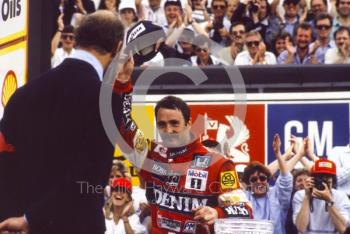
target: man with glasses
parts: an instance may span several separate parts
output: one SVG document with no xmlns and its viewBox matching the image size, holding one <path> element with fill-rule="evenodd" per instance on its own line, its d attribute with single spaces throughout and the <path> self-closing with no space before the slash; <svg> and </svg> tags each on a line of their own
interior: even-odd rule
<svg viewBox="0 0 350 234">
<path fill-rule="evenodd" d="M 216 42 L 223 46 L 227 46 L 229 37 L 229 32 L 231 24 L 231 22 L 225 17 L 227 8 L 227 1 L 225 0 L 213 0 L 211 4 L 212 14 L 213 12 L 214 20 L 206 26 L 209 33 L 209 37 Z"/>
<path fill-rule="evenodd" d="M 191 58 L 191 62 L 193 66 L 202 66 L 219 65 L 223 64 L 228 65 L 223 61 L 221 61 L 217 58 L 212 55 L 211 56 L 210 45 L 210 41 L 207 37 L 203 35 L 199 35 L 194 39 L 195 51 L 196 56 L 192 56 Z"/>
<path fill-rule="evenodd" d="M 312 26 L 313 30 L 313 38 L 317 38 L 317 32 L 316 23 L 315 21 L 318 16 L 322 14 L 327 14 L 327 7 L 328 5 L 327 0 L 311 0 L 310 3 L 311 8 L 311 12 L 309 13 L 308 14 L 305 21 L 309 23 Z M 332 23 L 333 25 L 333 22 Z"/>
<path fill-rule="evenodd" d="M 263 41 L 262 40 L 260 33 L 255 31 L 252 31 L 247 33 L 245 43 L 247 47 L 247 51 L 244 51 L 238 54 L 235 60 L 235 65 L 247 65 L 268 64 L 272 64 L 270 65 L 276 64 L 276 58 L 274 54 L 270 52 L 266 51 L 266 47 Z"/>
<path fill-rule="evenodd" d="M 350 63 L 350 28 L 341 26 L 334 34 L 335 41 L 336 45 L 336 48 L 329 49 L 326 53 L 325 56 L 325 63 L 328 64 L 346 64 Z"/>
<path fill-rule="evenodd" d="M 273 141 L 274 149 L 280 170 L 280 174 L 277 179 L 274 186 L 270 188 L 268 183 L 272 175 L 269 169 L 262 163 L 254 161 L 249 163 L 244 170 L 242 180 L 247 185 L 246 190 L 247 199 L 252 203 L 254 214 L 254 219 L 259 220 L 268 220 L 274 222 L 274 234 L 282 234 L 286 233 L 284 228 L 293 187 L 293 177 L 289 171 L 284 160 L 280 152 L 280 137 L 276 134 Z"/>
<path fill-rule="evenodd" d="M 334 162 L 324 158 L 316 161 L 311 170 L 311 177 L 307 178 L 304 183 L 304 189 L 295 193 L 293 200 L 293 221 L 298 229 L 299 233 L 309 234 L 314 233 L 344 233 L 349 220 L 350 202 L 345 193 L 336 189 L 337 180 L 336 179 L 336 166 Z"/>
<path fill-rule="evenodd" d="M 245 39 L 246 29 L 244 24 L 239 22 L 236 22 L 231 25 L 230 29 L 230 33 L 231 45 L 220 50 L 218 53 L 219 58 L 225 61 L 229 64 L 234 64 L 235 59 L 238 53 L 242 52 L 244 48 L 245 43 Z"/>
<path fill-rule="evenodd" d="M 59 65 L 65 58 L 70 57 L 75 50 L 74 48 L 75 42 L 74 31 L 74 27 L 70 25 L 64 25 L 63 20 L 63 15 L 61 14 L 57 20 L 58 26 L 57 32 L 55 34 L 51 42 L 51 67 L 53 68 Z M 59 49 L 58 47 L 61 42 L 61 46 Z"/>
<path fill-rule="evenodd" d="M 325 59 L 325 55 L 328 49 L 334 48 L 336 47 L 335 43 L 330 37 L 333 19 L 332 15 L 322 13 L 316 17 L 314 25 L 315 25 L 317 34 L 317 40 L 310 45 L 311 50 L 317 49 L 316 50 L 315 55 L 317 59 L 320 63 L 324 63 Z"/>
</svg>

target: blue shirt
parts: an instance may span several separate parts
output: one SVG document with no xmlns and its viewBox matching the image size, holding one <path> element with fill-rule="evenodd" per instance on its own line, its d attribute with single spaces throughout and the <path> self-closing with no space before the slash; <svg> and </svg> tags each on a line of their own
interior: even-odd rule
<svg viewBox="0 0 350 234">
<path fill-rule="evenodd" d="M 297 50 L 297 52 L 293 55 L 293 60 L 291 64 L 312 64 L 311 61 L 312 56 L 309 54 L 306 55 L 302 61 L 299 55 Z M 289 51 L 285 50 L 279 56 L 277 60 L 277 63 L 280 64 L 284 64 L 286 59 L 288 58 L 288 52 Z M 322 63 L 322 54 L 318 53 L 315 54 L 318 63 Z M 324 60 L 324 55 L 323 57 L 323 62 Z"/>
<path fill-rule="evenodd" d="M 96 71 L 101 81 L 103 80 L 103 67 L 101 63 L 99 61 L 94 55 L 87 51 L 86 50 L 76 49 L 70 58 L 78 59 L 86 62 L 90 64 Z"/>
<path fill-rule="evenodd" d="M 318 61 L 322 63 L 323 65 L 325 62 L 325 55 L 328 49 L 333 48 L 337 47 L 336 46 L 335 42 L 332 40 L 330 40 L 330 41 L 327 45 L 326 47 L 320 47 L 316 50 L 315 55 Z M 309 48 L 312 48 L 314 43 L 311 43 Z"/>
<path fill-rule="evenodd" d="M 251 204 L 252 202 L 254 219 L 259 220 L 268 220 L 274 222 L 274 234 L 285 234 L 285 224 L 291 197 L 293 185 L 293 176 L 289 172 L 285 175 L 280 174 L 276 181 L 275 186 L 270 188 L 265 196 L 261 198 L 255 198 L 251 191 L 246 191 L 246 195 Z"/>
</svg>

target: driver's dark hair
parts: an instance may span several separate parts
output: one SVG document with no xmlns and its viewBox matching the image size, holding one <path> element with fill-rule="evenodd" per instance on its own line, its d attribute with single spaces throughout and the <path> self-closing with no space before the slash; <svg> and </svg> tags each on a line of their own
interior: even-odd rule
<svg viewBox="0 0 350 234">
<path fill-rule="evenodd" d="M 189 122 L 191 113 L 190 110 L 190 109 L 186 102 L 179 98 L 174 96 L 167 96 L 157 102 L 155 109 L 155 116 L 157 117 L 158 112 L 160 108 L 168 109 L 172 109 L 174 110 L 178 109 L 182 114 L 184 118 L 186 124 Z"/>
</svg>

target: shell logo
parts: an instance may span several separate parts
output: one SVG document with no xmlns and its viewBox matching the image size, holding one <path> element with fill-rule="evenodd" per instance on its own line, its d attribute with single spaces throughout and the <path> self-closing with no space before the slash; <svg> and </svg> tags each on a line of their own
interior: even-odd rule
<svg viewBox="0 0 350 234">
<path fill-rule="evenodd" d="M 10 98 L 16 90 L 17 88 L 17 80 L 16 75 L 14 71 L 10 70 L 11 71 L 8 71 L 3 82 L 2 90 L 1 101 L 4 108 L 8 102 Z"/>
</svg>

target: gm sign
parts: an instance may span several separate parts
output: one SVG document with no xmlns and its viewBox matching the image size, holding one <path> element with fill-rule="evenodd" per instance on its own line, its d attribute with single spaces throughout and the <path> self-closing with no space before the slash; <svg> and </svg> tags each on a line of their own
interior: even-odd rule
<svg viewBox="0 0 350 234">
<path fill-rule="evenodd" d="M 319 156 L 327 156 L 330 151 L 334 146 L 345 145 L 349 144 L 349 103 L 319 103 L 315 104 L 268 104 L 267 142 L 268 162 L 274 161 L 275 157 L 272 148 L 272 140 L 275 133 L 280 134 L 282 145 L 281 149 L 283 153 L 290 145 L 289 141 L 292 135 L 296 136 L 300 142 L 304 137 L 308 136 L 314 148 L 315 154 Z"/>
</svg>

